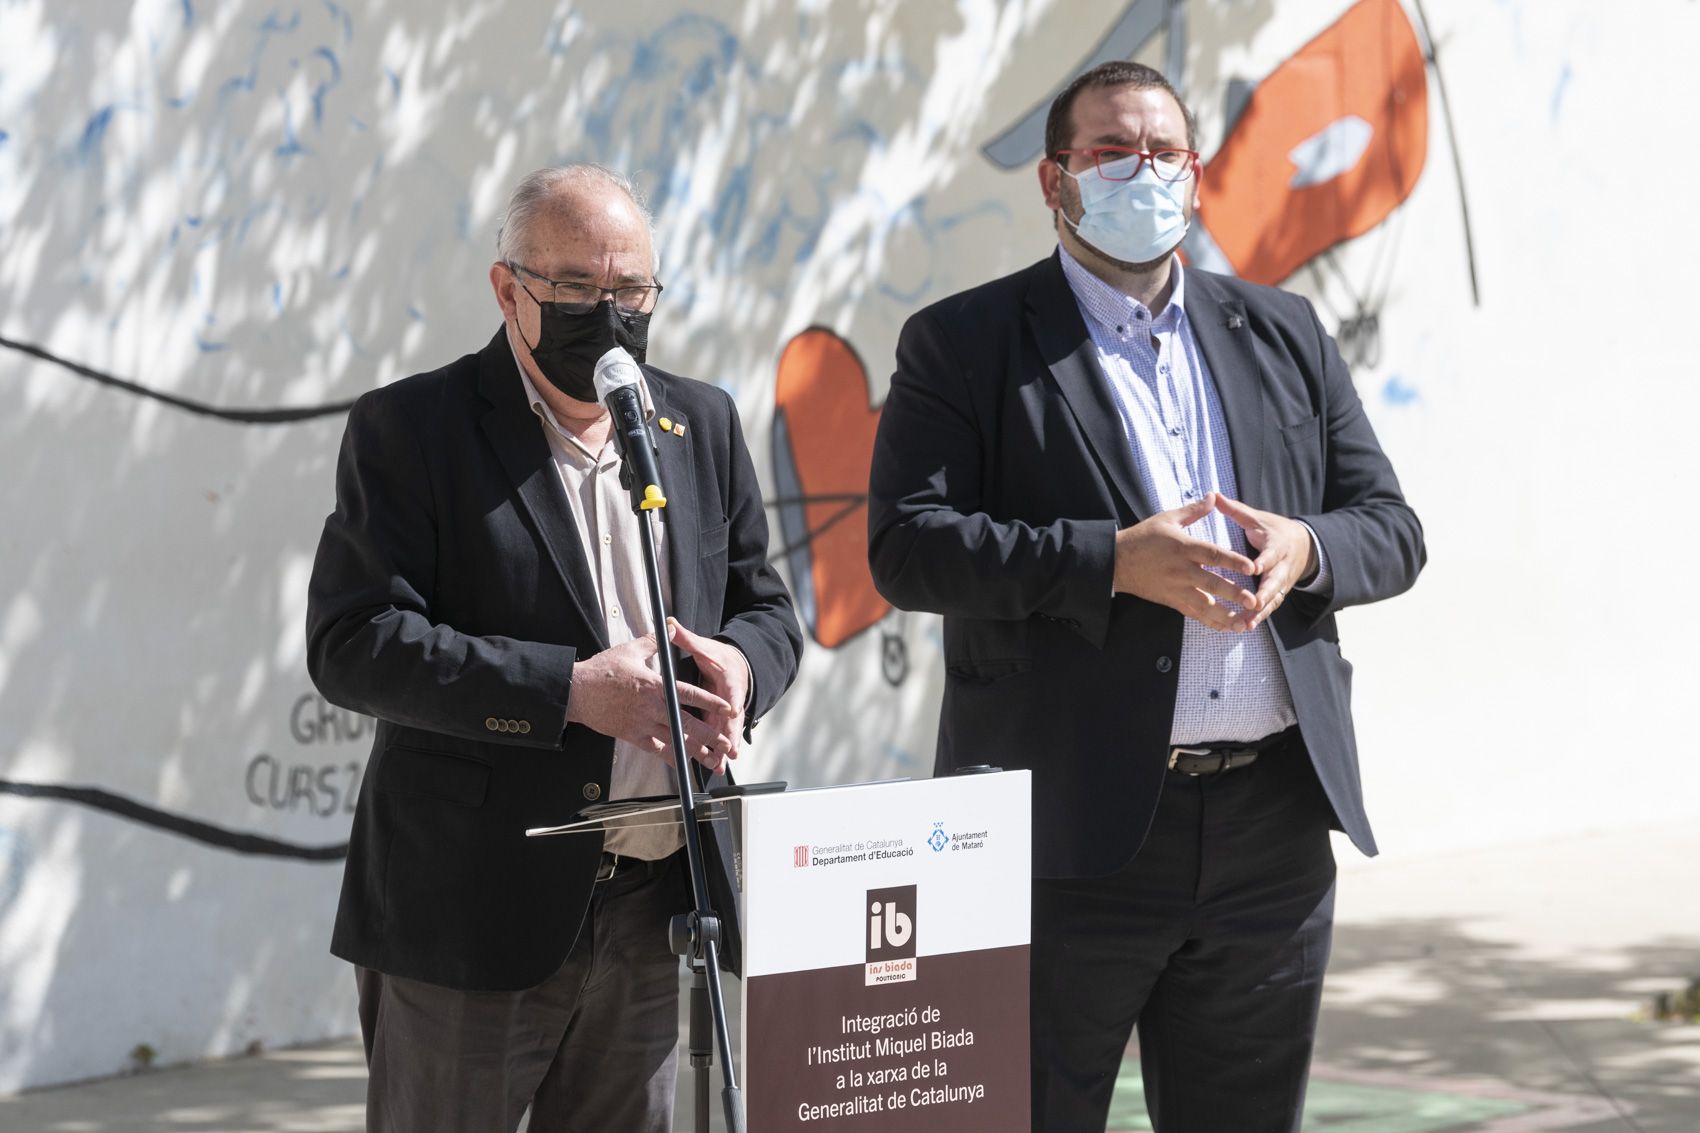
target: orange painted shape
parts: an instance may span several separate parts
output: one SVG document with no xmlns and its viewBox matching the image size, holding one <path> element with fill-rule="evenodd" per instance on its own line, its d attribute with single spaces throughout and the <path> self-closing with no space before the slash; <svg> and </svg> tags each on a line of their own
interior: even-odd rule
<svg viewBox="0 0 1700 1133">
<path fill-rule="evenodd" d="M 1257 283 L 1277 284 L 1324 250 L 1365 233 L 1383 221 L 1413 191 L 1426 161 L 1428 119 L 1425 62 L 1415 31 L 1398 0 L 1359 0 L 1334 24 L 1279 67 L 1258 86 L 1228 138 L 1203 170 L 1199 218 L 1240 277 Z M 1299 170 L 1290 155 L 1332 126 L 1338 141 L 1362 137 L 1363 122 L 1372 130 L 1360 157 L 1349 169 L 1319 183 L 1294 187 Z"/>
<path fill-rule="evenodd" d="M 806 558 L 814 592 L 814 616 L 809 630 L 820 644 L 832 649 L 878 622 L 891 608 L 875 591 L 868 566 L 866 492 L 879 411 L 870 407 L 866 369 L 850 345 L 832 331 L 816 327 L 793 336 L 780 357 L 776 382 L 776 410 L 783 416 L 791 447 L 790 460 L 805 497 L 863 497 L 862 502 L 835 498 L 806 503 L 804 511 L 809 538 Z"/>
</svg>

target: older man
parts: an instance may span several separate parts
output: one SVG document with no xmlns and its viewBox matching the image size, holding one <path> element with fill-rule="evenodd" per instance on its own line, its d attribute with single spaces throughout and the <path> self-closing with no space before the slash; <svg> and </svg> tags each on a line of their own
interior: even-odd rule
<svg viewBox="0 0 1700 1133">
<path fill-rule="evenodd" d="M 590 801 L 674 792 L 670 742 L 637 526 L 591 369 L 616 344 L 642 361 L 659 293 L 649 218 L 624 178 L 595 165 L 539 170 L 515 190 L 489 277 L 505 323 L 482 351 L 362 396 L 351 411 L 338 467 L 336 508 L 326 522 L 310 586 L 307 634 L 310 673 L 326 698 L 380 720 L 353 830 L 331 951 L 355 964 L 369 1070 L 368 1127 L 374 1130 L 513 1130 L 530 1105 L 533 1130 L 668 1131 L 674 1095 L 678 960 L 668 949 L 667 922 L 690 903 L 677 830 L 661 827 L 529 840 L 525 828 L 556 822 Z M 764 510 L 733 400 L 716 388 L 643 366 L 643 398 L 657 429 L 666 523 L 656 525 L 672 643 L 691 657 L 679 685 L 690 757 L 716 774 L 793 679 L 802 643 L 785 588 L 768 563 Z"/>
<path fill-rule="evenodd" d="M 983 762 L 1032 769 L 1034 786 L 1033 1129 L 1050 1133 L 1103 1130 L 1127 1039 L 1137 1025 L 1147 1102 L 1160 1133 L 1268 1133 L 1297 1130 L 1329 946 L 1335 870 L 1327 829 L 1336 824 L 1370 852 L 1349 708 L 1350 668 L 1339 651 L 1335 612 L 1404 591 L 1425 561 L 1421 529 L 1377 443 L 1338 351 L 1303 298 L 1186 267 L 1174 255 L 1198 203 L 1200 170 L 1192 118 L 1161 74 L 1135 63 L 1110 63 L 1082 75 L 1052 103 L 1037 180 L 1060 247 L 1047 260 L 924 309 L 904 327 L 871 475 L 870 552 L 875 581 L 896 606 L 944 613 L 946 681 L 938 744 L 940 771 Z"/>
</svg>

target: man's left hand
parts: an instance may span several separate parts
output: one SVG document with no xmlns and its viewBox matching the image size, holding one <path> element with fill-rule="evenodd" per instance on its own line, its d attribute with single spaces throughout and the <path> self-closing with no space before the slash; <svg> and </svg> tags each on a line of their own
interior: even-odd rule
<svg viewBox="0 0 1700 1133">
<path fill-rule="evenodd" d="M 736 646 L 722 641 L 697 635 L 669 616 L 668 623 L 669 640 L 696 661 L 702 687 L 720 697 L 733 707 L 735 713 L 725 730 L 733 739 L 728 758 L 736 758 L 740 751 L 744 725 L 744 713 L 750 691 L 751 671 L 747 660 Z"/>
<path fill-rule="evenodd" d="M 1254 616 L 1247 629 L 1254 629 L 1278 609 L 1292 587 L 1309 579 L 1316 569 L 1314 546 L 1310 530 L 1299 521 L 1253 508 L 1225 496 L 1218 496 L 1218 509 L 1245 531 L 1248 543 L 1258 553 L 1254 561 L 1255 573 L 1259 578 Z"/>
</svg>

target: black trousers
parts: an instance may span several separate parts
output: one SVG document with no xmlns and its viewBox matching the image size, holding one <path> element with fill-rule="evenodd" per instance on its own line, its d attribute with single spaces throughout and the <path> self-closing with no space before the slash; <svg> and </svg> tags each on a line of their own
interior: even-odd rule
<svg viewBox="0 0 1700 1133">
<path fill-rule="evenodd" d="M 515 1130 L 529 1105 L 531 1133 L 667 1133 L 671 1128 L 677 1074 L 679 957 L 670 951 L 667 932 L 671 916 L 690 907 L 681 854 L 675 854 L 659 877 L 620 875 L 598 885 L 579 938 L 557 972 L 535 988 L 517 992 L 461 992 L 356 967 L 360 1016 L 369 1067 L 367 1133 L 498 1133 Z"/>
<path fill-rule="evenodd" d="M 1136 1025 L 1147 1107 L 1157 1133 L 1298 1133 L 1332 929 L 1335 866 L 1328 834 L 1332 814 L 1301 744 L 1295 739 L 1248 766 L 1207 778 L 1168 773 L 1150 834 L 1131 864 L 1102 878 L 1035 881 L 1033 905 L 1032 993 L 1034 1133 L 1103 1133 L 1125 1047 Z"/>
</svg>

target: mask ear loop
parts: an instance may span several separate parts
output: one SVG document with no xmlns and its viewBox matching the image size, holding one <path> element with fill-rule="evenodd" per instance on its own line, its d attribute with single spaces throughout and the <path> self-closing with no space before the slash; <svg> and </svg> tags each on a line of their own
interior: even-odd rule
<svg viewBox="0 0 1700 1133">
<path fill-rule="evenodd" d="M 542 303 L 519 281 L 517 273 L 510 266 L 509 270 L 514 279 L 514 284 L 530 298 L 539 309 L 540 321 L 540 335 L 541 337 L 541 328 Z M 527 352 L 535 355 L 536 346 L 525 339 L 521 325 L 516 313 L 515 325 L 519 332 L 522 341 L 527 347 Z"/>
</svg>

